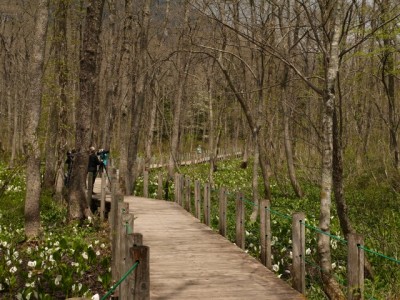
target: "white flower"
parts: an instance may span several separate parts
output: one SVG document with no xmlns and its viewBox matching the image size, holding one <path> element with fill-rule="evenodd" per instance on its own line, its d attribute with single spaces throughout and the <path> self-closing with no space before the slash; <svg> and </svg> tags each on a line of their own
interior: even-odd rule
<svg viewBox="0 0 400 300">
<path fill-rule="evenodd" d="M 96 245 L 99 244 L 99 240 L 97 240 L 93 243 Z"/>
<path fill-rule="evenodd" d="M 272 268 L 275 272 L 278 272 L 279 270 L 279 265 L 275 264 L 274 264 Z"/>
<path fill-rule="evenodd" d="M 247 231 L 245 231 L 245 235 L 248 236 L 251 234 Z"/>
<path fill-rule="evenodd" d="M 28 278 L 31 278 L 32 276 L 32 272 L 30 270 L 28 273 Z"/>
<path fill-rule="evenodd" d="M 86 261 L 88 258 L 88 254 L 85 252 L 84 253 L 83 251 L 82 256 Z"/>
<path fill-rule="evenodd" d="M 291 250 L 289 253 L 289 257 L 292 259 L 293 258 L 293 254 Z"/>
<path fill-rule="evenodd" d="M 6 263 L 7 266 L 10 266 L 12 264 L 11 260 L 8 260 Z"/>
<path fill-rule="evenodd" d="M 51 262 L 55 262 L 54 257 L 53 259 L 53 255 L 50 255 L 49 258 L 50 263 Z"/>
<path fill-rule="evenodd" d="M 78 290 L 79 292 L 82 288 L 82 284 L 80 283 L 78 283 Z"/>
<path fill-rule="evenodd" d="M 35 285 L 35 282 L 34 281 L 31 283 L 26 283 L 25 286 L 28 287 L 32 287 L 32 289 Z"/>
<path fill-rule="evenodd" d="M 332 265 L 332 269 L 335 269 L 336 267 L 336 263 L 332 263 L 331 267 Z"/>
<path fill-rule="evenodd" d="M 11 273 L 15 273 L 17 270 L 18 269 L 14 266 L 11 268 L 10 268 L 9 272 Z"/>
<path fill-rule="evenodd" d="M 337 249 L 337 240 L 332 239 L 331 242 L 332 249 Z"/>
<path fill-rule="evenodd" d="M 306 250 L 306 255 L 310 255 L 311 254 L 311 250 L 312 249 L 308 248 Z"/>
<path fill-rule="evenodd" d="M 60 281 L 61 281 L 62 277 L 61 275 L 57 275 L 55 279 L 55 285 L 59 285 Z"/>
<path fill-rule="evenodd" d="M 16 250 L 13 254 L 13 256 L 16 260 L 18 258 L 19 254 Z"/>
<path fill-rule="evenodd" d="M 54 246 L 59 246 L 59 241 L 56 241 L 54 244 Z"/>
<path fill-rule="evenodd" d="M 99 294 L 95 294 L 94 297 L 93 295 L 91 299 L 94 300 L 99 300 L 100 299 Z"/>
<path fill-rule="evenodd" d="M 31 267 L 35 267 L 37 263 L 36 261 L 28 261 L 28 266 Z"/>
<path fill-rule="evenodd" d="M 100 246 L 101 248 L 105 248 L 105 244 L 103 242 Z"/>
<path fill-rule="evenodd" d="M 72 286 L 72 291 L 75 291 L 76 287 L 74 283 Z"/>
<path fill-rule="evenodd" d="M 100 251 L 97 251 L 96 254 L 98 256 L 100 256 Z"/>
</svg>

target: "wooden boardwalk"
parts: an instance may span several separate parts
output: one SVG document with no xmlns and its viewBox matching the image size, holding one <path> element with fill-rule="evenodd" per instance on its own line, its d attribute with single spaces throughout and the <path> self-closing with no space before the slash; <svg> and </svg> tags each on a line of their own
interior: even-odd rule
<svg viewBox="0 0 400 300">
<path fill-rule="evenodd" d="M 293 299 L 305 299 L 303 295 L 297 292 L 258 261 L 202 223 L 174 202 L 167 201 L 125 196 L 125 201 L 130 203 L 130 211 L 135 215 L 134 231 L 143 234 L 143 244 L 150 247 L 150 275 L 151 299 L 163 300 L 170 299 L 183 299 L 187 300 L 204 299 L 274 299 L 278 300 Z"/>
</svg>

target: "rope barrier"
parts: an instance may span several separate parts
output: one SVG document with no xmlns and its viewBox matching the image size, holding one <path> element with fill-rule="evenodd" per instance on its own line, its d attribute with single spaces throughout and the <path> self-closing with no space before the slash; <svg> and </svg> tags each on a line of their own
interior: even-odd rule
<svg viewBox="0 0 400 300">
<path fill-rule="evenodd" d="M 325 232 L 320 229 L 306 223 L 302 221 L 299 222 L 304 225 L 306 227 L 313 230 L 317 231 L 319 233 L 323 234 L 341 242 L 346 245 L 348 243 L 347 241 L 343 239 L 338 236 L 333 235 Z"/>
<path fill-rule="evenodd" d="M 365 247 L 361 245 L 358 245 L 358 248 L 368 252 L 389 260 L 394 262 L 398 264 L 400 264 L 400 260 L 398 260 L 396 259 L 385 255 L 372 250 Z"/>
<path fill-rule="evenodd" d="M 120 284 L 129 276 L 132 271 L 136 269 L 140 262 L 138 261 L 136 261 L 134 265 L 124 274 L 121 278 L 101 299 L 102 300 L 104 300 L 111 295 Z"/>
</svg>

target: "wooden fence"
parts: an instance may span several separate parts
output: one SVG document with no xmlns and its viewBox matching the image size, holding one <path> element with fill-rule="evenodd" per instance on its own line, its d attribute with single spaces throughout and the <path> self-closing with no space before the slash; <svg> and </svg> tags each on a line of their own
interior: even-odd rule
<svg viewBox="0 0 400 300">
<path fill-rule="evenodd" d="M 115 283 L 111 291 L 115 290 L 113 295 L 113 299 L 128 300 L 126 299 L 145 300 L 150 299 L 150 280 L 149 257 L 149 247 L 143 244 L 143 238 L 141 234 L 134 232 L 134 215 L 130 212 L 128 203 L 124 202 L 124 196 L 117 192 L 117 184 L 116 171 L 113 169 L 111 181 L 111 210 L 109 215 L 110 227 L 110 233 L 112 256 L 112 263 L 111 267 L 113 284 Z"/>
</svg>

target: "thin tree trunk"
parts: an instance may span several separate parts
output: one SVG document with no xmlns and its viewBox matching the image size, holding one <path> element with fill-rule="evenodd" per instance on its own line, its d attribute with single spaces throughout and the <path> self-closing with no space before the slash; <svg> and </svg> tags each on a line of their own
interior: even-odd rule
<svg viewBox="0 0 400 300">
<path fill-rule="evenodd" d="M 119 73 L 120 82 L 119 83 L 119 94 L 121 106 L 120 121 L 120 162 L 119 166 L 120 170 L 119 181 L 119 185 L 123 194 L 126 194 L 129 189 L 126 185 L 126 182 L 129 182 L 128 175 L 128 154 L 129 136 L 130 128 L 129 103 L 132 96 L 131 87 L 132 89 L 131 78 L 131 72 L 129 67 L 131 63 L 131 56 L 132 48 L 131 43 L 133 39 L 132 37 L 133 23 L 133 4 L 132 0 L 125 0 L 125 15 L 122 46 Z"/>
<path fill-rule="evenodd" d="M 40 229 L 40 219 L 39 202 L 41 190 L 40 173 L 40 151 L 38 137 L 38 128 L 40 117 L 43 80 L 42 82 L 44 70 L 43 70 L 46 45 L 46 37 L 49 11 L 48 10 L 48 0 L 42 0 L 37 2 L 37 9 L 35 25 L 33 50 L 30 73 L 30 79 L 31 81 L 29 93 L 29 100 L 26 107 L 24 148 L 27 155 L 26 179 L 25 214 L 25 233 L 28 238 L 36 237 L 39 233 Z"/>
<path fill-rule="evenodd" d="M 174 110 L 171 141 L 171 150 L 168 165 L 168 174 L 169 180 L 173 178 L 176 164 L 179 153 L 179 149 L 181 126 L 181 117 L 184 95 L 190 63 L 188 58 L 183 55 L 187 54 L 180 53 L 178 56 L 178 60 L 177 64 L 179 69 L 178 82 L 178 86 L 176 95 L 174 103 Z M 184 17 L 184 23 L 183 28 L 188 28 L 189 15 L 189 5 L 186 0 L 185 0 Z M 187 30 L 183 29 L 185 30 L 181 34 L 181 39 L 187 39 L 184 35 L 185 35 Z M 181 43 L 180 47 L 185 46 L 185 41 L 181 40 L 180 43 Z"/>
<path fill-rule="evenodd" d="M 149 74 L 148 76 L 149 69 L 147 56 L 148 44 L 148 33 L 150 22 L 150 0 L 146 0 L 143 5 L 142 14 L 142 20 L 141 29 L 139 37 L 139 46 L 138 59 L 136 71 L 137 83 L 135 88 L 135 92 L 132 98 L 131 117 L 133 118 L 131 127 L 128 151 L 128 173 L 125 182 L 126 188 L 126 192 L 129 196 L 133 193 L 136 183 L 136 179 L 139 172 L 135 172 L 137 159 L 138 147 L 141 127 L 140 126 L 142 118 L 144 104 L 146 100 L 147 85 Z"/>
<path fill-rule="evenodd" d="M 318 252 L 320 260 L 321 275 L 324 285 L 324 290 L 330 299 L 345 299 L 338 282 L 333 278 L 332 273 L 330 241 L 330 229 L 332 182 L 332 176 L 333 168 L 332 164 L 333 132 L 333 118 L 335 98 L 335 90 L 339 65 L 339 44 L 341 33 L 340 24 L 334 18 L 340 16 L 341 13 L 342 1 L 337 1 L 332 8 L 333 9 L 333 20 L 335 20 L 332 28 L 333 34 L 329 46 L 325 49 L 330 49 L 329 53 L 326 53 L 325 62 L 326 78 L 324 95 L 323 96 L 324 105 L 323 120 L 322 165 L 321 184 L 319 228 L 323 233 L 318 234 Z"/>
</svg>

